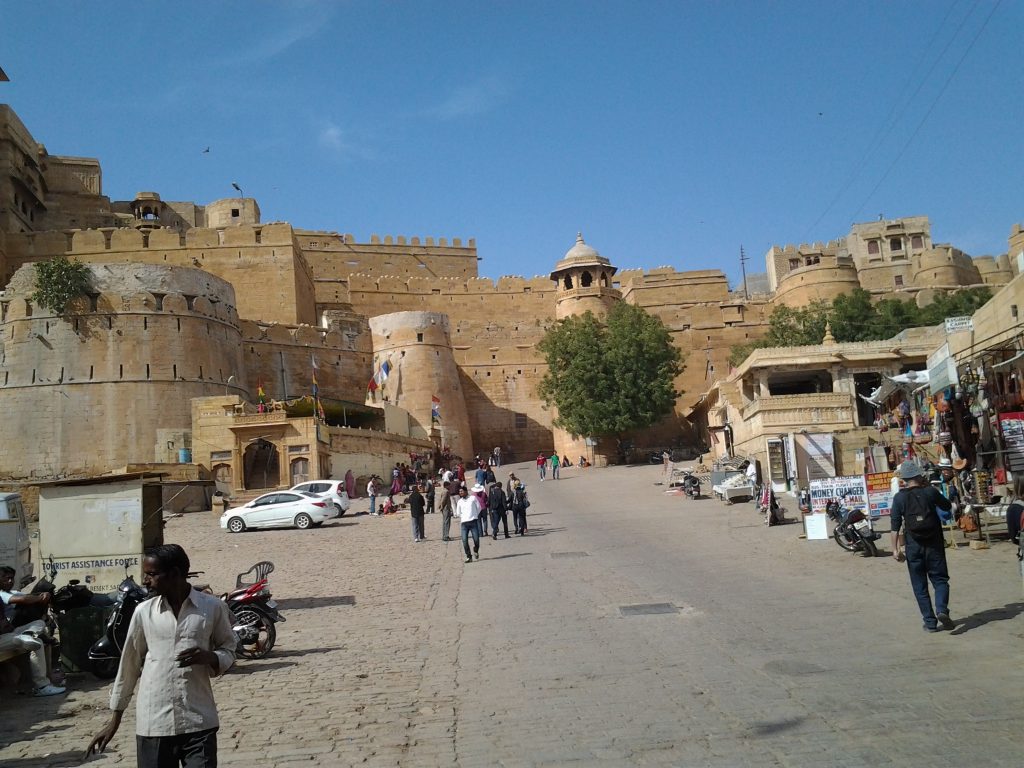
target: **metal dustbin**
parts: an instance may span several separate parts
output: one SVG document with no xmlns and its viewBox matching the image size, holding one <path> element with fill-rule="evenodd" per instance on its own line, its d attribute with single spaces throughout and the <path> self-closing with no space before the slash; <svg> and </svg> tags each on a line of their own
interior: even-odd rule
<svg viewBox="0 0 1024 768">
<path fill-rule="evenodd" d="M 90 606 L 71 609 L 59 615 L 57 620 L 60 638 L 62 664 L 67 671 L 80 672 L 89 671 L 88 652 L 91 646 L 104 634 L 107 621 L 114 608 L 114 605 Z"/>
</svg>

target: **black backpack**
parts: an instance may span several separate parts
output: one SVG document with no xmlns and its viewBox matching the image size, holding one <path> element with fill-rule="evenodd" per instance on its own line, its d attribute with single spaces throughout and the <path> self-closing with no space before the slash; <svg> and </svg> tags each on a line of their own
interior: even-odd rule
<svg viewBox="0 0 1024 768">
<path fill-rule="evenodd" d="M 521 487 L 519 487 L 514 490 L 512 504 L 514 509 L 521 510 L 526 508 L 527 504 L 525 498 L 525 490 Z"/>
<path fill-rule="evenodd" d="M 504 493 L 499 485 L 493 484 L 490 489 L 488 497 L 488 507 L 489 509 L 501 511 L 505 508 L 505 500 Z"/>
<path fill-rule="evenodd" d="M 915 488 L 905 490 L 906 497 L 904 513 L 904 523 L 907 533 L 920 537 L 941 532 L 941 524 L 931 499 L 932 493 L 932 488 Z"/>
</svg>

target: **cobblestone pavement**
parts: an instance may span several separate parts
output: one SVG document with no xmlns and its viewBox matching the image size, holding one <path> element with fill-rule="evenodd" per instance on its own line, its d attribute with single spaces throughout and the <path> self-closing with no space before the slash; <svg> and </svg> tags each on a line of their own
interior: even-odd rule
<svg viewBox="0 0 1024 768">
<path fill-rule="evenodd" d="M 575 470 L 541 484 L 522 466 L 531 493 L 530 536 L 483 542 L 480 561 L 466 566 L 458 542 L 440 542 L 440 515 L 427 516 L 427 542 L 412 543 L 408 517 L 346 517 L 311 531 L 283 530 L 230 535 L 219 530 L 213 513 L 194 514 L 169 521 L 165 538 L 182 543 L 213 587 L 227 588 L 254 561 L 270 558 L 277 566 L 270 580 L 285 617 L 274 652 L 264 661 L 242 661 L 215 686 L 221 717 L 221 765 L 408 766 L 1019 766 L 1022 618 L 1021 584 L 1010 545 L 950 552 L 955 632 L 930 635 L 922 632 L 905 567 L 884 556 L 872 561 L 840 551 L 832 542 L 802 542 L 797 525 L 765 529 L 750 504 L 729 505 L 663 494 L 660 466 Z M 67 697 L 0 699 L 0 766 L 78 765 L 85 743 L 106 721 L 107 684 L 75 674 Z M 131 709 L 111 750 L 87 765 L 135 764 Z"/>
</svg>

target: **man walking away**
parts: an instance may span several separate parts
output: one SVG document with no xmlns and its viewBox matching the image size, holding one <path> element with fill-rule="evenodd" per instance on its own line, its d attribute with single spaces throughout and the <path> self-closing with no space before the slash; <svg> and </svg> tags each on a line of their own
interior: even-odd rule
<svg viewBox="0 0 1024 768">
<path fill-rule="evenodd" d="M 551 458 L 552 478 L 557 480 L 559 477 L 559 468 L 560 460 L 557 452 L 552 454 Z"/>
<path fill-rule="evenodd" d="M 911 582 L 924 622 L 924 629 L 929 632 L 939 631 L 939 625 L 948 630 L 955 626 L 948 613 L 949 581 L 942 527 L 936 508 L 949 511 L 952 503 L 927 482 L 923 470 L 912 461 L 904 461 L 899 470 L 899 475 L 907 486 L 894 496 L 891 512 L 893 556 L 899 561 L 906 559 Z M 934 612 L 928 586 L 930 580 L 935 593 Z M 904 533 L 900 536 L 901 527 Z"/>
<path fill-rule="evenodd" d="M 529 501 L 526 492 L 524 484 L 520 481 L 516 480 L 513 485 L 513 490 L 511 495 L 510 504 L 512 508 L 515 533 L 519 535 L 525 535 L 527 532 L 526 517 L 526 510 L 529 505 Z"/>
<path fill-rule="evenodd" d="M 481 513 L 481 508 L 478 499 L 469 493 L 465 485 L 460 485 L 458 493 L 459 497 L 456 506 L 456 511 L 459 516 L 461 525 L 461 538 L 466 557 L 465 563 L 471 563 L 474 558 L 479 559 L 480 531 L 477 523 Z M 472 556 L 471 554 L 468 539 L 471 535 L 474 542 Z"/>
<path fill-rule="evenodd" d="M 226 604 L 216 597 L 193 589 L 186 579 L 190 568 L 189 557 L 179 545 L 168 544 L 148 549 L 143 561 L 143 584 L 155 597 L 140 604 L 131 618 L 117 676 L 112 687 L 110 703 L 113 714 L 110 723 L 90 742 L 85 757 L 102 752 L 116 734 L 134 689 L 139 684 L 136 712 L 137 760 L 139 768 L 214 768 L 217 764 L 217 732 L 219 725 L 210 679 L 226 672 L 234 662 L 237 641 Z"/>
<path fill-rule="evenodd" d="M 413 542 L 420 542 L 425 538 L 424 525 L 425 499 L 422 493 L 422 487 L 418 485 L 414 485 L 407 500 L 409 504 L 412 524 Z"/>
<path fill-rule="evenodd" d="M 494 448 L 493 454 L 495 461 L 495 465 L 500 468 L 501 466 L 501 449 L 499 445 Z"/>
<path fill-rule="evenodd" d="M 504 538 L 509 538 L 506 501 L 505 495 L 500 484 L 496 482 L 490 485 L 488 492 L 488 507 L 491 517 L 491 524 L 494 541 L 498 539 L 499 522 L 504 525 Z"/>
<path fill-rule="evenodd" d="M 435 485 L 429 475 L 424 475 L 424 484 L 426 503 L 426 513 L 431 514 L 435 513 Z"/>
<path fill-rule="evenodd" d="M 439 505 L 442 516 L 442 540 L 446 542 L 450 540 L 450 527 L 453 509 L 453 500 L 450 491 L 450 482 L 443 482 Z"/>
</svg>

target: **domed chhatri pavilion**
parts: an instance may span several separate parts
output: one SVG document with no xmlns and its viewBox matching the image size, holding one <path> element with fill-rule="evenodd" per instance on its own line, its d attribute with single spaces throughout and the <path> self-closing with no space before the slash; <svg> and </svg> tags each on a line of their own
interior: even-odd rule
<svg viewBox="0 0 1024 768">
<path fill-rule="evenodd" d="M 307 229 L 285 222 L 263 222 L 257 200 L 236 196 L 204 204 L 170 200 L 154 189 L 120 201 L 105 196 L 98 159 L 50 155 L 8 106 L 0 104 L 0 404 L 7 415 L 0 430 L 0 482 L 96 475 L 136 465 L 174 462 L 187 453 L 236 490 L 367 471 L 379 472 L 442 441 L 466 456 L 500 447 L 504 457 L 526 458 L 541 451 L 603 460 L 604 446 L 589 446 L 552 427 L 553 414 L 535 393 L 547 367 L 536 346 L 556 320 L 590 311 L 602 318 L 618 300 L 642 307 L 663 321 L 687 362 L 675 385 L 681 395 L 673 417 L 633 438 L 637 448 L 664 446 L 688 437 L 687 404 L 727 373 L 730 348 L 763 337 L 775 305 L 803 303 L 860 285 L 878 298 L 895 294 L 925 301 L 938 289 L 1005 285 L 1017 272 L 1008 254 L 972 257 L 947 245 L 933 245 L 926 216 L 868 222 L 829 244 L 775 247 L 766 254 L 766 274 L 748 276 L 749 290 L 733 289 L 722 270 L 619 269 L 580 236 L 547 276 L 480 278 L 476 241 L 432 236 L 371 235 L 360 242 L 353 234 Z M 81 261 L 92 270 L 92 291 L 58 317 L 32 301 L 34 264 L 60 257 Z M 278 470 L 252 472 L 249 440 L 270 457 L 255 463 Z M 1024 230 L 1017 226 L 1010 237 L 1010 252 L 1024 251 Z"/>
</svg>

